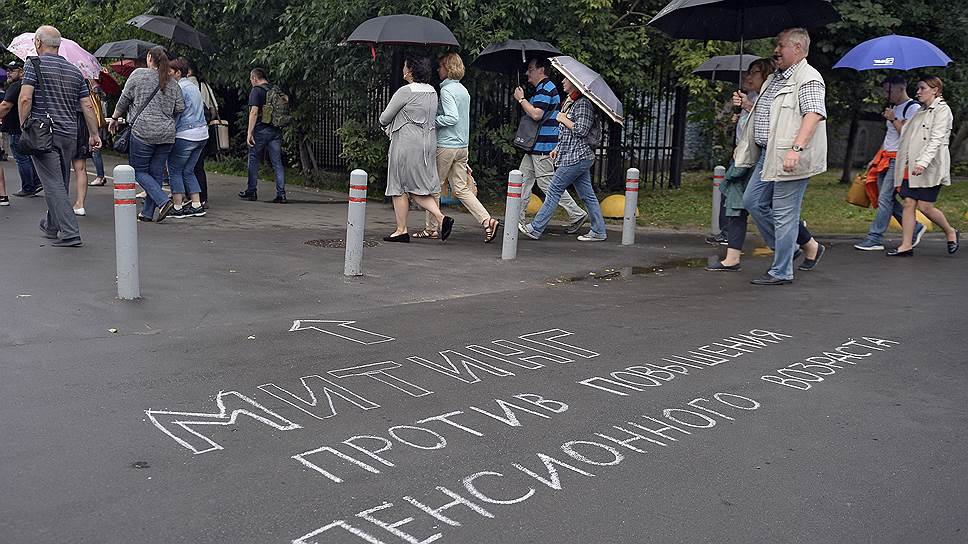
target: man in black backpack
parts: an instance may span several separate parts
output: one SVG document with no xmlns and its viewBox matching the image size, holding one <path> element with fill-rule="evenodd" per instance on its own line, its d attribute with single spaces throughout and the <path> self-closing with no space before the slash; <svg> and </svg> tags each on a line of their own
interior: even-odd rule
<svg viewBox="0 0 968 544">
<path fill-rule="evenodd" d="M 251 90 L 248 103 L 250 108 L 248 117 L 247 142 L 249 146 L 248 167 L 248 181 L 246 190 L 238 194 L 244 200 L 257 201 L 258 174 L 263 150 L 267 151 L 275 175 L 276 189 L 276 196 L 272 203 L 286 203 L 284 169 L 282 161 L 282 127 L 272 123 L 274 105 L 270 95 L 286 97 L 281 92 L 273 92 L 274 88 L 267 79 L 266 71 L 261 68 L 254 68 L 250 73 Z"/>
</svg>

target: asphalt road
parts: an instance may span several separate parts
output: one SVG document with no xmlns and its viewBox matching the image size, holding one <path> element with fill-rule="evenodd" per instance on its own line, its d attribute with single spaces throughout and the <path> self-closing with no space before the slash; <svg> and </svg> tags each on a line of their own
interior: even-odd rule
<svg viewBox="0 0 968 544">
<path fill-rule="evenodd" d="M 580 244 L 562 235 L 538 242 L 522 241 L 518 261 L 502 263 L 499 245 L 483 246 L 476 231 L 464 226 L 450 242 L 367 248 L 364 279 L 343 280 L 341 250 L 306 245 L 309 239 L 340 239 L 342 205 L 314 205 L 337 197 L 307 193 L 289 207 L 230 202 L 214 202 L 211 217 L 189 224 L 140 225 L 143 300 L 116 301 L 109 189 L 93 194 L 81 226 L 86 246 L 77 250 L 47 247 L 35 225 L 43 206 L 40 199 L 19 200 L 1 211 L 0 276 L 0 539 L 1 543 L 329 543 L 374 542 L 535 543 L 965 542 L 968 538 L 968 424 L 964 255 L 948 257 L 938 234 L 928 236 L 913 259 L 892 260 L 851 250 L 849 239 L 825 238 L 831 249 L 816 271 L 799 274 L 793 286 L 756 287 L 747 283 L 769 266 L 763 257 L 748 257 L 741 273 L 709 273 L 693 266 L 714 252 L 695 235 L 643 234 L 636 248 L 622 248 L 614 231 L 606 244 Z M 389 221 L 389 209 L 370 205 L 367 237 L 377 238 Z"/>
</svg>

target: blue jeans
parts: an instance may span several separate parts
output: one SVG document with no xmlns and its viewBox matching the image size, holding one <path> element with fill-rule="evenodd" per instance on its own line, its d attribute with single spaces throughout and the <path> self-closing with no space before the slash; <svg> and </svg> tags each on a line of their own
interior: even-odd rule
<svg viewBox="0 0 968 544">
<path fill-rule="evenodd" d="M 585 203 L 590 222 L 590 235 L 602 238 L 606 237 L 605 225 L 598 200 L 591 183 L 590 170 L 594 163 L 594 159 L 587 159 L 570 166 L 561 166 L 557 168 L 546 192 L 546 198 L 531 224 L 532 228 L 540 235 L 546 228 L 555 210 L 562 195 L 568 187 L 573 185 L 580 199 Z"/>
<path fill-rule="evenodd" d="M 171 189 L 173 193 L 186 193 L 191 194 L 200 193 L 200 187 L 194 170 L 207 140 L 193 141 L 177 138 L 176 139 L 168 159 L 168 167 Z"/>
<path fill-rule="evenodd" d="M 276 197 L 285 197 L 285 189 L 284 170 L 281 153 L 282 141 L 282 133 L 280 129 L 267 125 L 260 125 L 255 128 L 253 134 L 255 145 L 250 148 L 248 158 L 248 175 L 247 192 L 251 193 L 257 191 L 259 166 L 263 150 L 267 151 L 269 159 L 274 171 L 276 186 Z"/>
<path fill-rule="evenodd" d="M 153 217 L 156 208 L 170 199 L 161 187 L 167 160 L 172 148 L 172 144 L 149 144 L 142 141 L 132 134 L 130 142 L 129 157 L 130 166 L 135 170 L 135 176 L 136 180 L 146 192 L 142 213 L 144 217 Z"/>
<path fill-rule="evenodd" d="M 793 279 L 793 256 L 797 246 L 798 232 L 800 228 L 800 211 L 809 178 L 790 181 L 763 181 L 762 176 L 766 150 L 762 150 L 744 195 L 744 206 L 753 219 L 765 243 L 774 249 L 774 261 L 768 273 L 776 278 L 789 280 Z"/>
<path fill-rule="evenodd" d="M 92 160 L 94 164 L 96 172 L 96 177 L 104 177 L 105 175 L 103 159 L 100 150 L 92 152 Z"/>
<path fill-rule="evenodd" d="M 903 205 L 895 197 L 895 186 L 894 182 L 895 160 L 891 159 L 887 170 L 878 175 L 878 207 L 874 219 L 871 224 L 867 237 L 872 242 L 880 244 L 883 240 L 883 235 L 889 226 L 891 217 L 895 217 L 900 225 L 902 220 Z"/>
<path fill-rule="evenodd" d="M 21 182 L 22 190 L 26 192 L 32 192 L 41 185 L 39 178 L 30 156 L 19 153 L 18 146 L 21 134 L 9 134 L 11 150 L 16 163 Z"/>
</svg>

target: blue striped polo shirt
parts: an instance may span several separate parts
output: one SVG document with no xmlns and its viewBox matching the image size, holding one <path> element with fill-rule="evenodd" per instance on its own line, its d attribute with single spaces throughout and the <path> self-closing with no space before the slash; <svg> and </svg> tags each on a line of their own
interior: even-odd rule
<svg viewBox="0 0 968 544">
<path fill-rule="evenodd" d="M 32 59 L 26 60 L 23 84 L 34 86 L 33 101 L 30 116 L 34 118 L 42 118 L 49 114 L 53 122 L 53 129 L 55 133 L 73 138 L 77 136 L 79 101 L 90 94 L 88 87 L 80 70 L 61 56 L 52 54 L 42 54 L 40 58 L 40 69 L 43 79 L 43 90 L 39 90 L 37 77 Z"/>
<path fill-rule="evenodd" d="M 536 141 L 531 153 L 545 155 L 550 153 L 558 144 L 559 132 L 559 125 L 556 119 L 556 113 L 560 108 L 560 98 L 556 85 L 549 79 L 545 78 L 536 87 L 535 93 L 530 100 L 531 105 L 544 110 L 544 121 L 539 130 Z"/>
</svg>

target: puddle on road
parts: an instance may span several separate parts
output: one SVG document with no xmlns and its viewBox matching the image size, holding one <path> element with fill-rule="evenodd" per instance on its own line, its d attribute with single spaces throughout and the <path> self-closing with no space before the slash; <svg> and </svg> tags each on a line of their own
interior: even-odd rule
<svg viewBox="0 0 968 544">
<path fill-rule="evenodd" d="M 617 278 L 630 278 L 636 276 L 644 276 L 663 273 L 669 270 L 680 269 L 703 268 L 707 266 L 710 258 L 690 258 L 665 261 L 653 266 L 635 266 L 619 268 L 607 268 L 597 271 L 593 271 L 584 275 L 574 276 L 563 276 L 547 279 L 546 284 L 553 285 L 593 280 L 598 281 L 610 281 Z"/>
</svg>

